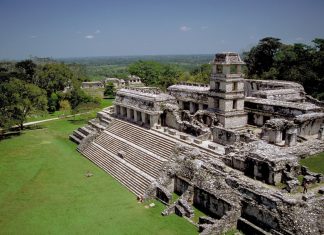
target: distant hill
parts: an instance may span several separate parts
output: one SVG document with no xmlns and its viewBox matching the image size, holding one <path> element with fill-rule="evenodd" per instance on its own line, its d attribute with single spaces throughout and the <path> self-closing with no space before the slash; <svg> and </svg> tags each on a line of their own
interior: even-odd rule
<svg viewBox="0 0 324 235">
<path fill-rule="evenodd" d="M 139 60 L 160 62 L 161 63 L 176 64 L 184 66 L 200 65 L 205 63 L 209 63 L 213 58 L 213 54 L 199 54 L 195 55 L 154 55 L 132 56 L 116 56 L 90 57 L 62 58 L 57 60 L 67 63 L 75 63 L 87 65 L 113 65 L 126 66 Z"/>
</svg>

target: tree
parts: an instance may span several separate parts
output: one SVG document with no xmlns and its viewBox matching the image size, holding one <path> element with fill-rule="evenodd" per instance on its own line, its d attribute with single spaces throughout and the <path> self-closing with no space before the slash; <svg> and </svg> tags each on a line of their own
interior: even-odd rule
<svg viewBox="0 0 324 235">
<path fill-rule="evenodd" d="M 105 87 L 104 94 L 106 96 L 110 98 L 111 98 L 115 97 L 116 93 L 116 90 L 114 84 L 112 82 L 108 82 Z"/>
<path fill-rule="evenodd" d="M 73 80 L 77 80 L 72 72 L 66 65 L 59 63 L 49 63 L 51 64 L 46 64 L 42 67 L 38 73 L 37 84 L 40 87 L 47 91 L 47 96 L 50 97 L 52 93 L 57 93 L 58 91 L 62 91 L 67 87 L 71 85 Z"/>
<path fill-rule="evenodd" d="M 9 82 L 1 84 L 0 91 L 3 99 L 1 105 L 0 104 L 1 109 L 0 118 L 1 121 L 0 126 L 6 128 L 10 125 L 16 124 L 20 126 L 20 129 L 23 129 L 23 124 L 26 120 L 28 115 L 38 111 L 45 111 L 47 108 L 47 100 L 45 91 L 41 89 L 33 84 L 24 82 L 24 81 L 17 79 L 11 79 Z"/>
<path fill-rule="evenodd" d="M 265 38 L 260 41 L 258 45 L 252 48 L 249 52 L 245 53 L 245 58 L 247 65 L 247 77 L 255 79 L 272 79 L 285 80 L 297 82 L 302 84 L 306 92 L 317 98 L 322 99 L 324 98 L 324 39 L 317 38 L 313 40 L 314 45 L 312 46 L 299 43 L 291 45 L 281 44 L 278 39 L 270 38 Z"/>
<path fill-rule="evenodd" d="M 161 74 L 159 76 L 157 80 L 157 84 L 161 89 L 166 90 L 167 88 L 168 87 L 172 85 L 177 81 L 179 80 L 181 71 L 176 66 L 172 65 L 164 65 L 162 68 Z"/>
<path fill-rule="evenodd" d="M 48 111 L 51 112 L 55 112 L 57 110 L 59 103 L 59 98 L 57 94 L 56 93 L 52 93 L 50 97 L 48 99 Z"/>
<path fill-rule="evenodd" d="M 263 72 L 268 72 L 273 65 L 274 60 L 273 59 L 275 53 L 279 50 L 282 45 L 279 38 L 267 37 L 260 40 L 258 45 L 252 48 L 249 52 L 245 54 L 244 58 L 248 69 L 247 72 L 248 77 L 252 77 L 254 75 L 260 76 Z"/>
<path fill-rule="evenodd" d="M 159 63 L 152 61 L 145 61 L 139 60 L 129 66 L 128 70 L 130 74 L 135 75 L 141 78 L 142 78 L 142 82 L 146 85 L 157 85 L 160 74 L 161 76 L 162 69 L 162 65 Z"/>
<path fill-rule="evenodd" d="M 36 71 L 36 64 L 31 60 L 24 60 L 15 64 L 15 66 L 17 70 L 17 78 L 18 78 L 28 83 L 33 83 L 35 82 L 34 79 Z"/>
<path fill-rule="evenodd" d="M 60 110 L 61 112 L 62 110 L 63 116 L 64 116 L 71 111 L 71 106 L 68 100 L 62 100 L 59 102 Z"/>
</svg>

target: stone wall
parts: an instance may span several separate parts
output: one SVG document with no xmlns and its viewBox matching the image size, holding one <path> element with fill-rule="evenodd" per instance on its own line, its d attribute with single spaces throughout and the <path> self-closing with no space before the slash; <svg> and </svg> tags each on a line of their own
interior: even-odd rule
<svg viewBox="0 0 324 235">
<path fill-rule="evenodd" d="M 195 186 L 194 191 L 193 205 L 200 209 L 202 211 L 206 214 L 214 218 L 220 219 L 221 218 L 229 211 L 231 210 L 231 205 L 222 199 L 218 198 L 217 198 L 213 195 L 203 190 L 196 187 Z"/>
<path fill-rule="evenodd" d="M 239 141 L 240 137 L 239 133 L 236 132 L 232 130 L 227 129 L 220 127 L 216 126 L 212 128 L 212 131 L 213 141 L 220 144 L 225 145 L 231 145 Z"/>
</svg>

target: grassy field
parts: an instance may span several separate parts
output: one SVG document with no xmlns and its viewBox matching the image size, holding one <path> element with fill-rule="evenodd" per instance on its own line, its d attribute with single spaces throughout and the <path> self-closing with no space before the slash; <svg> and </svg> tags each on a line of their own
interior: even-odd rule
<svg viewBox="0 0 324 235">
<path fill-rule="evenodd" d="M 324 174 L 324 152 L 321 152 L 321 153 L 314 155 L 304 159 L 300 160 L 300 164 L 309 168 L 311 171 Z"/>
<path fill-rule="evenodd" d="M 21 135 L 0 141 L 0 234 L 118 234 L 197 234 L 196 228 L 185 220 L 174 215 L 163 218 L 160 214 L 164 207 L 157 202 L 154 208 L 146 209 L 143 204 L 138 204 L 134 195 L 103 171 L 82 156 L 75 150 L 76 145 L 68 140 L 68 135 L 75 129 L 84 124 L 87 120 L 80 116 L 75 119 L 62 119 L 45 123 L 33 130 L 25 130 Z M 88 171 L 92 172 L 93 176 L 88 178 L 83 175 Z"/>
<path fill-rule="evenodd" d="M 39 121 L 40 120 L 49 119 L 59 117 L 63 115 L 63 112 L 61 111 L 56 111 L 52 113 L 45 113 L 35 114 L 27 118 L 27 122 Z M 93 115 L 100 110 L 106 107 L 111 106 L 114 99 L 101 99 L 100 106 L 99 108 L 95 109 L 91 112 L 91 115 Z M 65 114 L 68 115 L 72 113 L 70 113 Z"/>
</svg>

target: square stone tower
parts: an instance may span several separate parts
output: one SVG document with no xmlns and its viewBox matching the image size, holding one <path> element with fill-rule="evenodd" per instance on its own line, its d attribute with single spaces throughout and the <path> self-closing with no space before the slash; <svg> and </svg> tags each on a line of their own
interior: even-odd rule
<svg viewBox="0 0 324 235">
<path fill-rule="evenodd" d="M 210 88 L 208 100 L 208 106 L 209 110 L 213 110 L 216 114 L 221 124 L 226 128 L 236 128 L 245 126 L 247 122 L 247 115 L 244 111 L 244 79 L 242 73 L 241 67 L 245 64 L 241 59 L 238 53 L 227 52 L 223 53 L 216 54 L 213 63 L 213 69 L 210 82 Z"/>
</svg>

